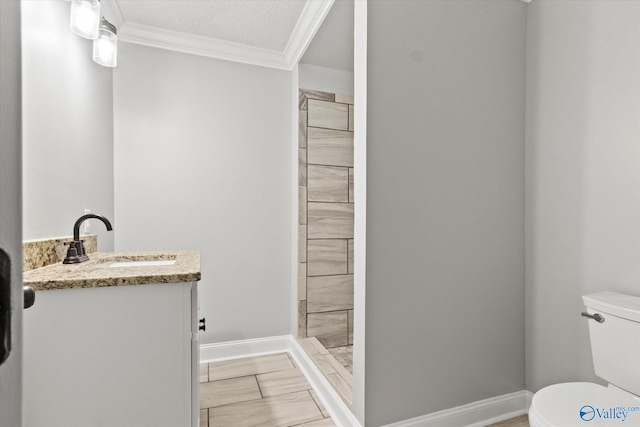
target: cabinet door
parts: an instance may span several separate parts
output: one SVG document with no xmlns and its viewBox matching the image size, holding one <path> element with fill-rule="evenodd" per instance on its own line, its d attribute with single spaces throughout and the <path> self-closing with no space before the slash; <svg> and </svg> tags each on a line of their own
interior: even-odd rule
<svg viewBox="0 0 640 427">
<path fill-rule="evenodd" d="M 24 426 L 71 427 L 95 426 L 142 427 L 172 426 L 187 427 L 192 425 L 192 350 L 191 283 L 166 283 L 129 286 L 42 291 L 38 293 L 38 301 L 32 308 L 24 311 L 24 393 L 30 398 L 25 401 Z"/>
<path fill-rule="evenodd" d="M 20 3 L 0 1 L 0 81 L 0 158 L 0 248 L 7 254 L 0 280 L 0 316 L 5 316 L 0 323 L 0 338 L 3 351 L 0 351 L 0 426 L 21 426 L 22 390 L 22 320 L 23 316 L 22 283 L 22 234 L 21 219 L 22 215 L 21 192 L 21 87 L 20 78 L 21 72 L 20 49 L 21 44 L 20 21 Z"/>
</svg>

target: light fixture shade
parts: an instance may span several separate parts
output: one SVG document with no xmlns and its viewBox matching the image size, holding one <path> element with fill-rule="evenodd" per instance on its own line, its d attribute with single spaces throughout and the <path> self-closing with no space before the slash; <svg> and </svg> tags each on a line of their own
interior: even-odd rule
<svg viewBox="0 0 640 427">
<path fill-rule="evenodd" d="M 117 64 L 117 32 L 115 26 L 110 23 L 103 17 L 99 29 L 98 37 L 93 42 L 93 60 L 99 64 L 108 67 L 115 67 Z"/>
<path fill-rule="evenodd" d="M 99 0 L 72 0 L 71 4 L 70 25 L 71 30 L 79 36 L 90 39 L 94 39 L 98 36 L 98 32 L 100 21 L 100 4 Z"/>
</svg>

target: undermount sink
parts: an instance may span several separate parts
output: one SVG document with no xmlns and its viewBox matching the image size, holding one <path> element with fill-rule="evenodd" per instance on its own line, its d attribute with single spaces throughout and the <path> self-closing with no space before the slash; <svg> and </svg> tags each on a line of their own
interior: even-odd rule
<svg viewBox="0 0 640 427">
<path fill-rule="evenodd" d="M 127 256 L 118 256 L 105 258 L 98 261 L 103 267 L 112 268 L 121 268 L 144 267 L 167 266 L 176 264 L 176 258 L 175 254 L 155 254 L 153 255 Z"/>
<path fill-rule="evenodd" d="M 123 261 L 113 262 L 106 265 L 111 268 L 132 267 L 137 267 L 160 266 L 166 266 L 175 264 L 176 260 L 150 260 L 146 261 Z"/>
</svg>

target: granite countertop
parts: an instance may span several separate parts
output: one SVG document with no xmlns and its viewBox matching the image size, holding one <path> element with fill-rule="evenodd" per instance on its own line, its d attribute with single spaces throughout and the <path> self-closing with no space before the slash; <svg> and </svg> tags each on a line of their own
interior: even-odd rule
<svg viewBox="0 0 640 427">
<path fill-rule="evenodd" d="M 55 263 L 47 266 L 24 272 L 23 277 L 23 285 L 31 286 L 36 290 L 46 290 L 137 285 L 159 283 L 174 283 L 198 281 L 201 279 L 200 262 L 200 251 L 164 251 L 162 252 L 123 252 L 97 253 L 89 254 L 90 260 L 82 263 L 70 264 Z M 134 266 L 109 266 L 115 262 L 148 261 L 176 261 L 172 265 Z"/>
</svg>

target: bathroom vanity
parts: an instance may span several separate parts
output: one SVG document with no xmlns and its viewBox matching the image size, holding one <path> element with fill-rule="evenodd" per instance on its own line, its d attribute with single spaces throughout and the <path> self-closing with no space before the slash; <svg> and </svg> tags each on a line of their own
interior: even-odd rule
<svg viewBox="0 0 640 427">
<path fill-rule="evenodd" d="M 24 312 L 24 426 L 133 426 L 197 426 L 199 411 L 197 283 L 200 279 L 200 253 L 186 251 L 165 253 L 98 253 L 90 256 L 90 261 L 73 265 L 55 264 L 25 272 L 24 284 L 36 288 L 36 304 Z"/>
</svg>

